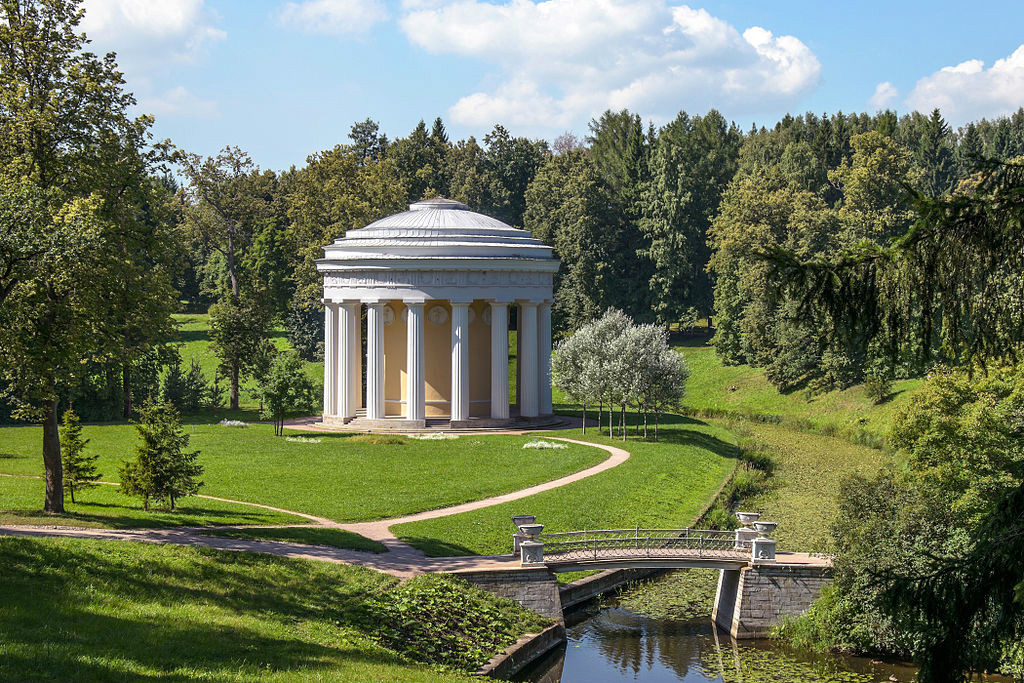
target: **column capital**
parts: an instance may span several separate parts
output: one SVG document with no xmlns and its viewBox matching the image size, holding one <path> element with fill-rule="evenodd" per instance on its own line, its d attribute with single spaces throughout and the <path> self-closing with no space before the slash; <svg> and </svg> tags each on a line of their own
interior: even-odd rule
<svg viewBox="0 0 1024 683">
<path fill-rule="evenodd" d="M 521 306 L 531 307 L 535 307 L 539 305 L 539 302 L 530 300 L 516 300 L 516 303 Z"/>
<path fill-rule="evenodd" d="M 407 307 L 418 306 L 424 306 L 427 300 L 424 298 L 416 298 L 412 299 L 402 299 L 402 303 Z"/>
<path fill-rule="evenodd" d="M 491 299 L 487 301 L 492 307 L 503 306 L 508 306 L 515 302 L 512 300 L 505 300 Z"/>
<path fill-rule="evenodd" d="M 472 300 L 464 301 L 449 300 L 449 302 L 452 307 L 459 306 L 465 306 L 467 307 L 472 304 Z"/>
</svg>

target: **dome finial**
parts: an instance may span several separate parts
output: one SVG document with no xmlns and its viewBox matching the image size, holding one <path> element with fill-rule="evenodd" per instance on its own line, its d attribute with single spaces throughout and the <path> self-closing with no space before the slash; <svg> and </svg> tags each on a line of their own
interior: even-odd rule
<svg viewBox="0 0 1024 683">
<path fill-rule="evenodd" d="M 464 210 L 468 211 L 469 207 L 465 204 L 439 196 L 430 199 L 420 200 L 409 205 L 410 211 L 423 210 Z"/>
</svg>

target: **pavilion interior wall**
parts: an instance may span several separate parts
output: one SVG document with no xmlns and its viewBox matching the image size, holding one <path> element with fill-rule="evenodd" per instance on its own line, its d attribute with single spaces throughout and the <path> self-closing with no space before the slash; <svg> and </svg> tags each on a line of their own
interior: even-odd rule
<svg viewBox="0 0 1024 683">
<path fill-rule="evenodd" d="M 384 320 L 391 320 L 390 324 L 385 322 L 383 333 L 384 338 L 385 380 L 385 417 L 399 417 L 405 415 L 406 385 L 406 350 L 407 326 L 403 314 L 404 306 L 401 301 L 390 301 L 386 303 L 394 314 L 387 314 Z"/>
<path fill-rule="evenodd" d="M 478 300 L 472 303 L 471 308 L 469 331 L 469 392 L 470 404 L 469 408 L 471 417 L 490 417 L 491 344 L 491 326 L 484 321 L 484 313 L 490 308 L 487 302 Z"/>
</svg>

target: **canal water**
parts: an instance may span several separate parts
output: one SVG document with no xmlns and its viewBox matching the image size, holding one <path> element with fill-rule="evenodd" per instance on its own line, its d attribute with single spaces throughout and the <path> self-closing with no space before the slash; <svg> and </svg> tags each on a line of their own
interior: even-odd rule
<svg viewBox="0 0 1024 683">
<path fill-rule="evenodd" d="M 517 680 L 538 683 L 678 683 L 794 683 L 874 683 L 915 680 L 916 669 L 906 664 L 883 662 L 866 658 L 821 655 L 789 649 L 771 641 L 736 641 L 714 628 L 708 619 L 685 621 L 651 619 L 614 605 L 590 613 L 579 612 L 567 618 L 567 646 L 555 650 L 520 674 Z"/>
</svg>

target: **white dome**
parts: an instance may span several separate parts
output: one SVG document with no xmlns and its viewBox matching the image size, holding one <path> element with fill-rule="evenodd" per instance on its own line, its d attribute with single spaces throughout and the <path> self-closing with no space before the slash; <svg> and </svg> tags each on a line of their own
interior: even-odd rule
<svg viewBox="0 0 1024 683">
<path fill-rule="evenodd" d="M 363 228 L 351 230 L 332 244 L 325 247 L 325 261 L 346 261 L 428 259 L 503 259 L 548 261 L 558 265 L 552 254 L 552 249 L 526 231 L 514 228 L 496 219 L 469 210 L 465 204 L 439 197 L 410 204 L 408 211 L 385 217 Z"/>
</svg>

